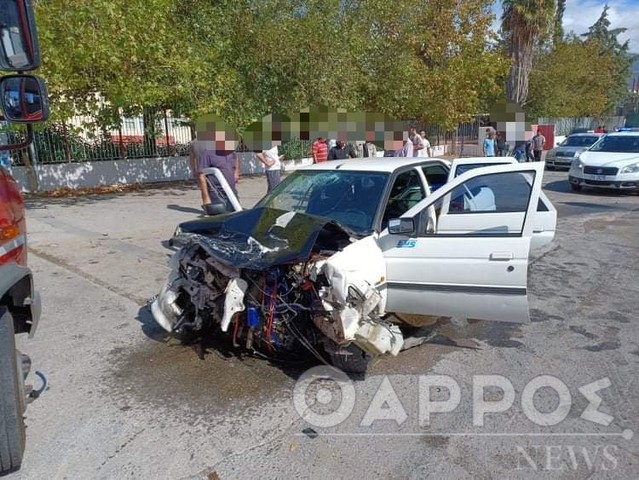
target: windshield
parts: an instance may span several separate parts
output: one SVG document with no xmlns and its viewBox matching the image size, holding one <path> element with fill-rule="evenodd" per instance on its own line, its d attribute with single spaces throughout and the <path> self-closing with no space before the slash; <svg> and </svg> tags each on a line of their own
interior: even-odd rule
<svg viewBox="0 0 639 480">
<path fill-rule="evenodd" d="M 327 171 L 298 170 L 289 176 L 258 203 L 255 207 L 267 207 L 322 216 L 334 220 L 359 234 L 366 235 L 373 231 L 375 216 L 382 198 L 389 177 L 389 173 L 333 170 Z"/>
<path fill-rule="evenodd" d="M 577 147 L 588 147 L 595 143 L 599 138 L 599 136 L 583 136 L 569 136 L 562 142 L 560 146 Z"/>
<path fill-rule="evenodd" d="M 609 135 L 603 137 L 589 149 L 592 151 L 625 153 L 639 153 L 639 135 Z"/>
</svg>

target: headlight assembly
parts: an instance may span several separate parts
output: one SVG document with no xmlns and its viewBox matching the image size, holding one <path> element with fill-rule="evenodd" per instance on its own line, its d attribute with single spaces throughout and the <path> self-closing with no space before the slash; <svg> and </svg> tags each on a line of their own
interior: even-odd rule
<svg viewBox="0 0 639 480">
<path fill-rule="evenodd" d="M 620 169 L 619 173 L 621 174 L 634 173 L 639 173 L 639 162 L 624 167 Z"/>
</svg>

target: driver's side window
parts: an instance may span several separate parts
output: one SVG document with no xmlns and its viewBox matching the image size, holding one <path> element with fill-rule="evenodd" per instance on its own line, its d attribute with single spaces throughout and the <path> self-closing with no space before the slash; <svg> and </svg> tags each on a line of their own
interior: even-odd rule
<svg viewBox="0 0 639 480">
<path fill-rule="evenodd" d="M 389 199 L 385 208 L 382 223 L 382 229 L 388 225 L 389 219 L 398 218 L 411 208 L 424 199 L 426 195 L 422 182 L 418 173 L 414 168 L 405 172 L 400 173 L 396 178 L 391 189 Z"/>
</svg>

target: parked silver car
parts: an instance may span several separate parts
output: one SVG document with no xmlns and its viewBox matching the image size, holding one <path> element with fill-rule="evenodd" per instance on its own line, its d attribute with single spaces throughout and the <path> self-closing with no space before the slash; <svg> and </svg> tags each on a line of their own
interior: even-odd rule
<svg viewBox="0 0 639 480">
<path fill-rule="evenodd" d="M 547 169 L 563 168 L 569 169 L 573 160 L 578 157 L 580 153 L 584 151 L 596 142 L 604 134 L 600 133 L 587 133 L 578 133 L 569 135 L 561 144 L 548 152 L 545 159 Z"/>
</svg>

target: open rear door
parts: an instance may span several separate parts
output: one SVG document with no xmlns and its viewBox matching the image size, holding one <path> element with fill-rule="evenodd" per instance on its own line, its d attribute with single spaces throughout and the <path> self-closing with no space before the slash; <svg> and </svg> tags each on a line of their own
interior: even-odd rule
<svg viewBox="0 0 639 480">
<path fill-rule="evenodd" d="M 557 211 L 543 191 L 541 191 L 537 208 L 534 218 L 533 235 L 531 241 L 531 249 L 536 249 L 551 242 L 555 235 L 557 219 Z M 450 168 L 448 178 L 448 182 L 452 181 L 456 177 L 472 169 L 495 165 L 512 164 L 519 164 L 514 157 L 482 157 L 460 158 L 454 159 Z"/>
<path fill-rule="evenodd" d="M 474 169 L 448 183 L 404 214 L 401 219 L 390 220 L 389 229 L 382 232 L 378 240 L 387 263 L 387 311 L 423 315 L 451 316 L 521 323 L 528 323 L 527 284 L 528 258 L 543 174 L 543 163 L 507 164 Z M 435 209 L 435 218 L 428 213 Z"/>
</svg>

